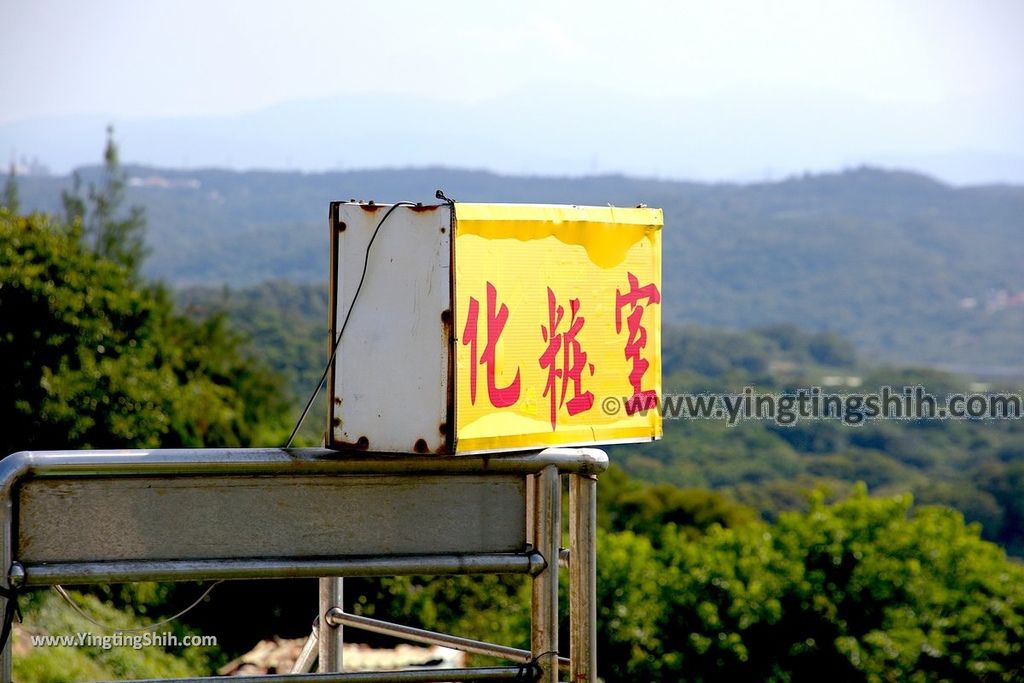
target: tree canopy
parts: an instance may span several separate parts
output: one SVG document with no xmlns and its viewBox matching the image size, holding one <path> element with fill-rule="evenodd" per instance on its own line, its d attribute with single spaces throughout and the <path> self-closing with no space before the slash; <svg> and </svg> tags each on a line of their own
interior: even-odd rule
<svg viewBox="0 0 1024 683">
<path fill-rule="evenodd" d="M 24 449 L 140 446 L 237 446 L 278 441 L 284 429 L 286 407 L 282 381 L 243 349 L 243 339 L 228 329 L 224 315 L 190 318 L 178 314 L 165 287 L 143 282 L 138 273 L 144 255 L 145 212 L 139 206 L 125 207 L 125 179 L 112 129 L 108 127 L 101 184 L 91 184 L 85 198 L 77 187 L 62 194 L 64 220 L 38 213 L 26 216 L 18 213 L 18 189 L 13 172 L 8 176 L 0 216 L 0 374 L 6 383 L 0 401 L 5 428 L 0 436 L 0 454 Z"/>
<path fill-rule="evenodd" d="M 871 499 L 862 486 L 849 500 L 829 506 L 818 497 L 808 512 L 784 514 L 774 525 L 755 523 L 730 528 L 714 527 L 695 542 L 669 525 L 654 539 L 627 532 L 601 534 L 599 541 L 599 653 L 608 681 L 705 681 L 728 680 L 808 681 L 826 680 L 897 681 L 963 680 L 1012 681 L 1024 677 L 1024 568 L 1010 561 L 999 547 L 980 539 L 978 525 L 967 525 L 954 510 L 930 507 L 912 509 L 910 496 Z"/>
<path fill-rule="evenodd" d="M 19 216 L 2 210 L 0 218 L 0 368 L 6 387 L 0 395 L 0 414 L 5 416 L 0 448 L 5 453 L 24 449 L 88 447 L 238 445 L 267 442 L 283 427 L 284 406 L 279 381 L 256 360 L 240 353 L 241 339 L 229 332 L 220 316 L 195 322 L 175 313 L 168 293 L 159 286 L 137 284 L 130 267 L 84 248 L 80 221 L 66 226 L 45 215 Z"/>
</svg>

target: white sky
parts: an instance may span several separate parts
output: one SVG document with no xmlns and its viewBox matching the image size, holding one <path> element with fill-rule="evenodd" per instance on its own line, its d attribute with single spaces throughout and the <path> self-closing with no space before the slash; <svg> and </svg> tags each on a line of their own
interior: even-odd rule
<svg viewBox="0 0 1024 683">
<path fill-rule="evenodd" d="M 510 93 L 536 83 L 577 83 L 661 92 L 667 95 L 710 96 L 756 84 L 803 91 L 846 92 L 877 100 L 936 103 L 965 98 L 1018 112 L 1024 102 L 1024 1 L 906 2 L 586 2 L 489 3 L 485 2 L 330 2 L 100 1 L 4 0 L 0 7 L 0 120 L 83 112 L 165 116 L 236 113 L 288 100 L 351 91 L 387 91 L 470 101 Z"/>
<path fill-rule="evenodd" d="M 540 88 L 591 87 L 618 99 L 632 93 L 710 103 L 742 103 L 756 116 L 761 105 L 772 111 L 772 98 L 794 102 L 862 101 L 890 108 L 933 109 L 957 118 L 952 129 L 965 137 L 951 146 L 977 147 L 981 139 L 991 149 L 1002 137 L 1015 154 L 1024 149 L 1019 122 L 1024 121 L 1024 0 L 830 2 L 822 0 L 779 2 L 505 2 L 334 2 L 312 0 L 281 2 L 0 0 L 0 123 L 46 116 L 92 113 L 117 117 L 223 115 L 249 111 L 294 99 L 363 92 L 411 94 L 461 102 L 476 102 Z"/>
</svg>

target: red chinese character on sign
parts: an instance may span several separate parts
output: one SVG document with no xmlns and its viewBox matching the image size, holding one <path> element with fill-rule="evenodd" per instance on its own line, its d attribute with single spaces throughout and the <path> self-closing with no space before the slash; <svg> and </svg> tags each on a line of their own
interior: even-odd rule
<svg viewBox="0 0 1024 683">
<path fill-rule="evenodd" d="M 646 300 L 649 305 L 660 304 L 660 293 L 653 283 L 640 287 L 636 276 L 628 272 L 629 291 L 624 294 L 616 289 L 616 332 L 620 334 L 622 327 L 622 309 L 628 306 L 630 311 L 626 320 L 628 331 L 627 341 L 625 347 L 625 358 L 632 361 L 632 370 L 628 377 L 634 391 L 633 396 L 627 401 L 626 410 L 628 415 L 655 407 L 658 399 L 656 390 L 642 390 L 643 376 L 651 364 L 640 355 L 647 342 L 647 331 L 641 324 L 644 308 L 639 302 Z"/>
<path fill-rule="evenodd" d="M 540 326 L 543 339 L 549 344 L 539 360 L 541 368 L 548 370 L 548 380 L 542 396 L 550 396 L 550 418 L 553 431 L 556 425 L 557 410 L 565 404 L 570 417 L 588 410 L 593 406 L 594 397 L 592 392 L 582 392 L 582 374 L 585 369 L 589 369 L 590 376 L 594 374 L 594 365 L 586 361 L 587 357 L 577 337 L 585 322 L 584 316 L 577 316 L 580 306 L 579 299 L 570 299 L 571 318 L 567 332 L 558 333 L 557 330 L 564 316 L 564 307 L 556 304 L 554 293 L 548 288 L 549 327 Z M 573 395 L 567 404 L 565 400 L 570 381 L 573 386 Z M 556 388 L 559 378 L 561 382 L 561 392 L 556 404 Z M 557 364 L 561 350 L 561 365 Z"/>
<path fill-rule="evenodd" d="M 504 303 L 495 311 L 497 300 L 497 293 L 493 284 L 488 281 L 486 285 L 487 297 L 487 316 L 486 320 L 487 340 L 483 353 L 478 362 L 487 366 L 488 397 L 493 406 L 499 408 L 511 406 L 518 400 L 520 393 L 520 373 L 517 366 L 515 377 L 511 384 L 503 388 L 497 387 L 495 375 L 496 345 L 508 319 L 509 311 Z M 479 302 L 470 296 L 467 321 L 463 333 L 462 344 L 470 346 L 470 395 L 472 405 L 476 400 L 476 384 L 478 357 L 477 352 L 477 326 L 479 314 Z"/>
</svg>

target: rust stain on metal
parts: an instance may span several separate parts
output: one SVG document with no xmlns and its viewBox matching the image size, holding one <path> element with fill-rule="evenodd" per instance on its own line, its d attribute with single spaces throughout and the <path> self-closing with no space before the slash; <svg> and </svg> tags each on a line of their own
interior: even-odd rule
<svg viewBox="0 0 1024 683">
<path fill-rule="evenodd" d="M 448 316 L 447 320 L 442 312 L 442 332 L 445 336 L 441 339 L 448 349 L 447 387 L 446 396 L 444 442 L 438 450 L 439 454 L 454 454 L 456 449 L 455 436 L 456 415 L 455 410 L 455 396 L 457 389 L 455 370 L 455 364 L 457 336 L 454 325 L 453 309 L 445 309 Z M 448 256 L 450 272 L 454 275 L 456 266 L 455 259 L 454 237 L 455 217 L 453 209 L 449 213 L 449 226 L 451 230 L 451 235 L 449 239 L 449 252 Z M 455 297 L 455 290 L 454 277 L 450 277 L 449 282 L 449 300 L 454 307 Z M 440 232 L 444 233 L 446 228 L 442 227 Z"/>
<path fill-rule="evenodd" d="M 441 322 L 442 344 L 448 347 L 449 351 L 448 355 L 447 382 L 445 417 L 446 421 L 440 425 L 440 432 L 445 436 L 442 444 L 434 451 L 438 454 L 449 454 L 454 452 L 454 421 L 455 399 L 454 349 L 455 338 L 452 313 L 451 309 L 444 309 L 441 314 Z"/>
<path fill-rule="evenodd" d="M 423 438 L 419 438 L 416 442 L 414 446 L 414 451 L 417 453 L 428 453 L 428 447 L 426 442 Z"/>
<path fill-rule="evenodd" d="M 372 200 L 365 204 L 359 204 L 360 208 L 361 208 L 365 211 L 370 212 L 375 212 L 382 207 L 376 205 Z"/>
<path fill-rule="evenodd" d="M 338 232 L 344 231 L 346 226 L 344 222 L 340 220 L 340 202 L 331 202 L 329 206 L 329 224 L 333 226 L 334 230 Z"/>
<path fill-rule="evenodd" d="M 425 205 L 421 203 L 417 203 L 414 207 L 410 207 L 413 211 L 418 212 L 429 212 L 437 210 L 441 205 Z"/>
<path fill-rule="evenodd" d="M 333 448 L 340 450 L 369 450 L 369 439 L 365 436 L 360 436 L 356 442 L 348 442 L 337 440 L 334 441 L 329 445 Z"/>
</svg>

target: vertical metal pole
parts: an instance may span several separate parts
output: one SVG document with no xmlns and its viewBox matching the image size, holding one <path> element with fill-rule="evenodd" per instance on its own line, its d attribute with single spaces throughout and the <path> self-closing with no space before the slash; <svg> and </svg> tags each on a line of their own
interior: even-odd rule
<svg viewBox="0 0 1024 683">
<path fill-rule="evenodd" d="M 341 672 L 343 668 L 343 629 L 341 625 L 332 626 L 326 616 L 328 612 L 335 607 L 343 608 L 343 579 L 339 577 L 328 577 L 319 579 L 319 626 L 318 649 L 318 672 L 323 673 Z"/>
<path fill-rule="evenodd" d="M 13 518 L 11 492 L 3 502 L 0 508 L 0 569 L 3 573 L 0 580 L 9 586 L 11 580 L 9 574 L 12 563 L 13 544 L 12 535 Z M 13 623 L 11 632 L 0 654 L 0 683 L 10 683 L 12 679 L 12 659 Z M 0 619 L 4 615 L 7 608 L 7 600 L 0 598 Z"/>
<path fill-rule="evenodd" d="M 570 554 L 569 561 L 570 583 L 569 595 L 570 609 L 570 642 L 571 682 L 576 683 L 593 683 L 597 682 L 596 623 L 597 614 L 596 597 L 596 517 L 597 477 L 590 475 L 570 475 Z"/>
<path fill-rule="evenodd" d="M 550 466 L 534 476 L 534 534 L 535 548 L 546 560 L 546 568 L 533 579 L 531 605 L 532 609 L 531 654 L 542 670 L 542 676 L 537 680 L 541 683 L 558 683 L 558 591 L 559 545 L 561 532 L 560 515 L 561 486 L 559 473 L 556 467 Z"/>
<path fill-rule="evenodd" d="M 526 523 L 526 541 L 528 545 L 535 547 L 536 513 L 536 477 L 532 476 L 528 476 L 526 490 L 526 512 L 527 516 Z"/>
</svg>

